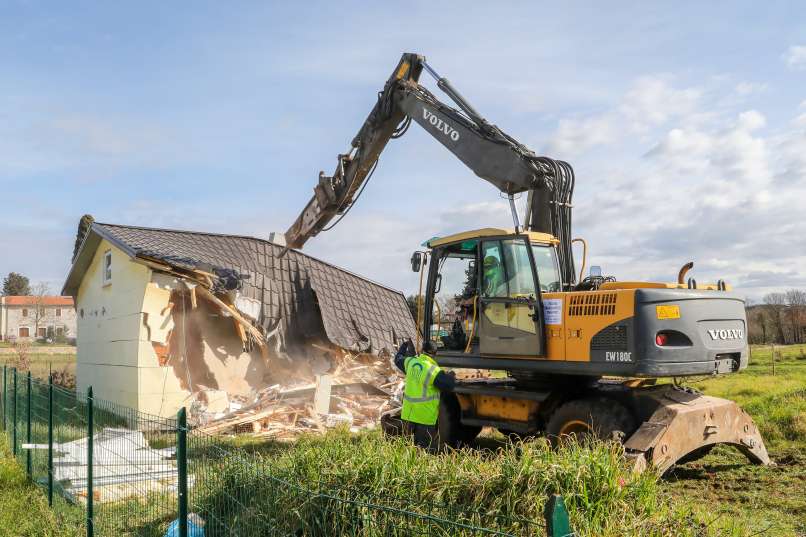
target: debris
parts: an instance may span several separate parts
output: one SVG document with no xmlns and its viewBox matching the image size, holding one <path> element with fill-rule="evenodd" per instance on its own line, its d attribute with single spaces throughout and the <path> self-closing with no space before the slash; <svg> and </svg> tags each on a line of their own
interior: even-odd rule
<svg viewBox="0 0 806 537">
<path fill-rule="evenodd" d="M 223 415 L 212 416 L 209 408 L 200 415 L 191 416 L 199 423 L 200 432 L 211 434 L 246 433 L 278 439 L 291 439 L 305 432 L 323 432 L 328 429 L 341 426 L 348 427 L 352 431 L 374 428 L 383 412 L 398 406 L 393 396 L 402 387 L 402 378 L 392 367 L 387 359 L 365 354 L 355 355 L 341 349 L 316 345 L 317 350 L 326 351 L 330 364 L 329 373 L 313 375 L 309 369 L 320 368 L 321 354 L 312 356 L 306 365 L 304 360 L 295 360 L 296 369 L 282 372 L 291 385 L 274 384 L 258 392 L 242 408 Z"/>
<path fill-rule="evenodd" d="M 120 428 L 106 428 L 93 437 L 93 473 L 94 501 L 119 501 L 134 496 L 140 496 L 149 490 L 161 490 L 167 485 L 175 485 L 177 481 L 177 470 L 175 465 L 173 448 L 159 449 L 152 449 L 146 440 L 143 432 Z M 87 490 L 87 459 L 88 437 L 54 445 L 54 481 L 59 482 L 66 493 L 86 502 Z"/>
</svg>

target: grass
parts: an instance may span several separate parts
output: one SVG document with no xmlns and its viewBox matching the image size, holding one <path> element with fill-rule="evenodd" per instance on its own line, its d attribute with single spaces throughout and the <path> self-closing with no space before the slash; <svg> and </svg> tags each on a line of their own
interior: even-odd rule
<svg viewBox="0 0 806 537">
<path fill-rule="evenodd" d="M 48 507 L 46 497 L 38 487 L 28 481 L 23 469 L 12 456 L 4 436 L 0 434 L 0 537 L 37 537 L 41 536 L 64 537 L 77 537 L 84 534 L 79 530 L 80 520 L 75 517 L 81 514 L 74 511 L 57 514 Z"/>
<path fill-rule="evenodd" d="M 772 374 L 771 347 L 753 347 L 750 366 L 742 373 L 688 383 L 707 394 L 734 400 L 752 415 L 761 432 L 771 456 L 778 466 L 764 467 L 748 465 L 745 458 L 734 449 L 721 447 L 699 461 L 678 467 L 662 483 L 664 489 L 679 503 L 689 502 L 699 506 L 701 514 L 715 520 L 714 525 L 736 535 L 806 536 L 806 345 L 776 347 L 775 375 Z"/>
</svg>

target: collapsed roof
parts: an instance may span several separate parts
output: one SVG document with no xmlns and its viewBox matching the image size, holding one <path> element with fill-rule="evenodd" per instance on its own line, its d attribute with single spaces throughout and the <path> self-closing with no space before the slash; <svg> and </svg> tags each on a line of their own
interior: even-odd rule
<svg viewBox="0 0 806 537">
<path fill-rule="evenodd" d="M 95 222 L 85 236 L 64 285 L 63 294 L 76 297 L 84 274 L 89 267 L 100 242 L 105 239 L 125 252 L 134 261 L 168 266 L 174 270 L 210 274 L 214 292 L 237 294 L 236 307 L 251 319 L 264 336 L 271 334 L 277 335 L 283 350 L 307 339 L 323 338 L 340 347 L 355 352 L 379 354 L 392 353 L 402 340 L 415 337 L 416 329 L 404 296 L 399 292 L 302 253 L 253 237 L 107 224 Z"/>
</svg>

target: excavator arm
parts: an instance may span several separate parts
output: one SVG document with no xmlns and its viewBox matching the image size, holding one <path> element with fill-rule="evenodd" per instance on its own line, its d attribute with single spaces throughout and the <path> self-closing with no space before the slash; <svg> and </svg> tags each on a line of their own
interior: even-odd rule
<svg viewBox="0 0 806 537">
<path fill-rule="evenodd" d="M 571 200 L 574 183 L 573 169 L 567 163 L 539 156 L 484 119 L 445 78 L 441 77 L 429 66 L 422 55 L 405 53 L 378 96 L 378 100 L 353 141 L 349 152 L 338 156 L 336 169 L 331 177 L 321 172 L 312 198 L 285 235 L 287 246 L 300 249 L 307 240 L 337 223 L 329 224 L 334 218 L 342 218 L 357 200 L 377 165 L 379 156 L 389 141 L 404 134 L 413 120 L 450 151 L 479 177 L 491 183 L 511 199 L 516 228 L 519 224 L 514 208 L 513 195 L 528 191 L 525 225 L 527 229 L 552 234 L 560 240 L 559 257 L 564 282 L 571 285 L 575 280 L 571 243 Z M 418 82 L 424 69 L 437 80 L 437 85 L 459 108 L 454 108 L 443 103 Z"/>
</svg>

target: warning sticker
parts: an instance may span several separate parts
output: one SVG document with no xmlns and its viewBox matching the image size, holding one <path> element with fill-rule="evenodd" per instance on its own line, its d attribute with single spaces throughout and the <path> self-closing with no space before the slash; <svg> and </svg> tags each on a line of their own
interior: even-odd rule
<svg viewBox="0 0 806 537">
<path fill-rule="evenodd" d="M 543 306 L 545 323 L 548 325 L 562 325 L 562 307 L 563 299 L 543 299 Z"/>
<path fill-rule="evenodd" d="M 656 311 L 657 319 L 680 319 L 680 311 L 679 306 L 675 305 L 656 305 Z"/>
</svg>

